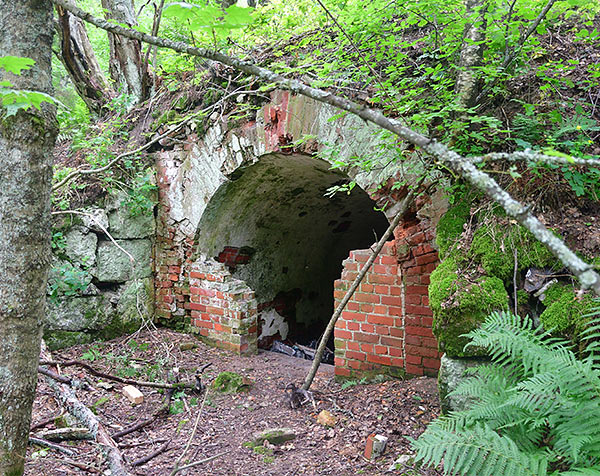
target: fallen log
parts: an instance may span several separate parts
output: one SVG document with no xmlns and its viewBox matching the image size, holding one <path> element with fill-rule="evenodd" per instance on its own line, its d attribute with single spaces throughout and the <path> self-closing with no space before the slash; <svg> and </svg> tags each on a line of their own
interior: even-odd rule
<svg viewBox="0 0 600 476">
<path fill-rule="evenodd" d="M 101 445 L 112 476 L 130 476 L 126 468 L 120 451 L 117 445 L 91 410 L 79 401 L 73 389 L 68 385 L 57 381 L 51 377 L 46 377 L 47 382 L 54 392 L 58 401 L 79 421 L 81 425 L 86 427 L 97 443 Z M 44 356 L 44 361 L 53 362 L 44 342 L 42 341 L 41 355 Z"/>
</svg>

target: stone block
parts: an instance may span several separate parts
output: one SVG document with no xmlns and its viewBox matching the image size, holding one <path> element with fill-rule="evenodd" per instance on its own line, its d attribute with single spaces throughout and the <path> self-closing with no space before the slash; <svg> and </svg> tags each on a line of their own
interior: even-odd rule
<svg viewBox="0 0 600 476">
<path fill-rule="evenodd" d="M 451 411 L 462 411 L 469 407 L 472 401 L 469 397 L 458 395 L 451 395 L 451 392 L 455 390 L 461 382 L 468 378 L 467 370 L 478 365 L 484 365 L 489 363 L 489 359 L 483 358 L 454 358 L 443 355 L 441 359 L 441 363 L 438 376 L 438 386 L 442 413 L 446 414 Z"/>
<path fill-rule="evenodd" d="M 129 257 L 111 241 L 100 241 L 97 250 L 97 267 L 96 276 L 99 282 L 113 282 L 117 283 L 135 279 L 150 277 L 152 272 L 151 267 L 152 244 L 150 240 L 117 240 L 118 245 L 130 254 L 133 258 L 135 262 L 131 262 Z"/>
<path fill-rule="evenodd" d="M 147 238 L 155 235 L 156 229 L 156 225 L 155 218 L 153 213 L 141 214 L 133 216 L 126 204 L 127 196 L 123 193 L 119 193 L 111 197 L 109 206 L 111 210 L 108 215 L 108 219 L 111 235 L 116 239 L 134 239 Z"/>
<path fill-rule="evenodd" d="M 65 234 L 66 247 L 65 254 L 74 262 L 80 263 L 86 266 L 93 266 L 96 261 L 96 249 L 98 241 L 97 235 L 84 227 L 74 227 Z"/>
</svg>

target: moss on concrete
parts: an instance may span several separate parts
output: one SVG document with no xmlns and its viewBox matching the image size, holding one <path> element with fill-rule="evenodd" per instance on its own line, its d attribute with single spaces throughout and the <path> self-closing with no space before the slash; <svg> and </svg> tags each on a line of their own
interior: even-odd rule
<svg viewBox="0 0 600 476">
<path fill-rule="evenodd" d="M 490 312 L 508 308 L 508 294 L 501 279 L 493 276 L 481 277 L 472 282 L 462 276 L 454 258 L 448 258 L 432 273 L 429 294 L 430 305 L 434 315 L 433 331 L 438 341 L 440 351 L 444 352 L 450 357 L 464 357 L 485 355 L 483 349 L 470 348 L 465 352 L 464 347 L 469 341 L 463 335 L 478 327 L 485 319 Z"/>
</svg>

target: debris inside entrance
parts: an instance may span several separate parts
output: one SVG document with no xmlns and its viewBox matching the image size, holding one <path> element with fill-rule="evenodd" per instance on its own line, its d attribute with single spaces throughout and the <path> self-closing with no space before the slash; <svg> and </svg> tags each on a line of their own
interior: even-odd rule
<svg viewBox="0 0 600 476">
<path fill-rule="evenodd" d="M 314 360 L 316 351 L 317 344 L 316 340 L 311 341 L 310 346 L 304 346 L 296 343 L 296 344 L 289 345 L 281 341 L 277 340 L 273 342 L 270 351 L 280 353 L 290 356 L 307 360 Z M 323 363 L 334 364 L 334 352 L 327 347 L 325 347 L 322 360 Z"/>
</svg>

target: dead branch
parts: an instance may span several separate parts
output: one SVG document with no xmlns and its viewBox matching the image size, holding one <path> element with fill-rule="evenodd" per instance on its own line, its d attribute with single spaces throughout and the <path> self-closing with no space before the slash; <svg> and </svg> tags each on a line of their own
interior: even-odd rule
<svg viewBox="0 0 600 476">
<path fill-rule="evenodd" d="M 574 157 L 549 155 L 536 152 L 530 149 L 509 153 L 491 153 L 481 156 L 468 158 L 474 163 L 478 163 L 490 161 L 504 160 L 512 162 L 529 162 L 550 164 L 567 165 L 594 166 L 600 166 L 600 159 L 586 159 Z"/>
<path fill-rule="evenodd" d="M 72 384 L 72 380 L 70 378 L 60 375 L 57 373 L 45 368 L 41 366 L 38 366 L 38 372 L 61 383 L 68 384 L 66 385 L 70 385 Z"/>
<path fill-rule="evenodd" d="M 37 436 L 50 441 L 57 442 L 62 441 L 85 440 L 91 439 L 92 437 L 87 427 L 66 427 L 64 428 L 60 428 L 52 429 L 44 431 Z"/>
<path fill-rule="evenodd" d="M 386 243 L 388 239 L 400 222 L 406 211 L 412 203 L 415 196 L 415 191 L 410 191 L 407 196 L 403 199 L 395 216 L 385 233 L 382 236 L 368 260 L 362 268 L 333 314 L 322 336 L 310 369 L 301 388 L 304 390 L 309 390 L 322 359 L 327 342 L 334 328 L 337 321 L 359 285 Z"/>
<path fill-rule="evenodd" d="M 51 378 L 47 377 L 47 383 L 54 391 L 57 398 L 66 409 L 84 426 L 88 428 L 93 438 L 102 446 L 110 471 L 113 476 L 129 476 L 124 463 L 121 453 L 116 444 L 101 424 L 97 417 L 84 405 L 79 401 L 75 393 L 68 385 L 60 383 Z M 47 362 L 52 362 L 51 355 L 47 349 L 44 341 L 42 341 L 41 355 Z"/>
<path fill-rule="evenodd" d="M 142 381 L 126 378 L 102 372 L 93 368 L 92 366 L 82 361 L 77 360 L 65 361 L 66 362 L 51 360 L 41 360 L 39 365 L 50 365 L 54 366 L 58 365 L 66 367 L 73 366 L 78 366 L 88 370 L 92 375 L 125 384 L 145 387 L 169 389 L 197 389 L 196 384 L 187 382 L 173 383 Z"/>
<path fill-rule="evenodd" d="M 80 18 L 112 33 L 183 53 L 216 61 L 258 78 L 268 84 L 273 84 L 280 88 L 305 96 L 348 112 L 391 132 L 405 141 L 421 148 L 435 159 L 440 166 L 446 167 L 461 176 L 474 187 L 484 192 L 503 207 L 507 214 L 513 217 L 527 229 L 557 257 L 579 280 L 583 289 L 592 288 L 596 294 L 600 295 L 600 275 L 566 246 L 564 242 L 550 231 L 531 213 L 530 209 L 511 197 L 491 176 L 480 170 L 466 158 L 453 151 L 446 146 L 403 125 L 401 121 L 389 118 L 379 111 L 320 89 L 311 87 L 300 81 L 286 78 L 272 71 L 249 62 L 208 49 L 194 47 L 182 42 L 176 42 L 156 37 L 134 30 L 128 29 L 93 16 L 63 0 L 51 0 L 56 4 L 61 6 Z M 540 21 L 553 4 L 555 0 L 550 0 L 539 16 Z"/>
<path fill-rule="evenodd" d="M 29 436 L 29 443 L 34 444 L 52 449 L 68 455 L 72 456 L 76 454 L 73 450 L 69 449 L 57 444 L 41 438 L 37 437 Z"/>
<path fill-rule="evenodd" d="M 225 451 L 218 454 L 212 456 L 205 459 L 190 463 L 186 465 L 180 467 L 172 473 L 173 475 L 180 471 L 206 463 L 211 461 L 228 453 Z"/>
<path fill-rule="evenodd" d="M 45 426 L 54 421 L 62 416 L 62 412 L 60 415 L 54 415 L 47 418 L 35 424 L 30 427 L 30 432 L 34 431 L 37 429 L 45 427 Z"/>
<path fill-rule="evenodd" d="M 141 466 L 145 464 L 151 460 L 164 452 L 168 449 L 171 440 L 167 440 L 164 444 L 160 446 L 157 450 L 150 454 L 138 459 L 130 464 L 134 467 Z M 170 448 L 173 449 L 175 448 Z"/>
<path fill-rule="evenodd" d="M 60 461 L 69 465 L 70 465 L 88 472 L 96 474 L 100 474 L 101 472 L 100 470 L 94 467 L 80 462 L 74 461 L 64 458 Z"/>
</svg>

